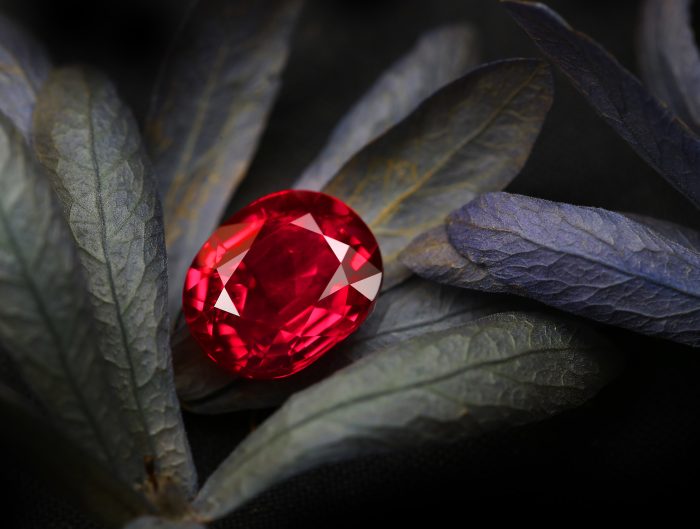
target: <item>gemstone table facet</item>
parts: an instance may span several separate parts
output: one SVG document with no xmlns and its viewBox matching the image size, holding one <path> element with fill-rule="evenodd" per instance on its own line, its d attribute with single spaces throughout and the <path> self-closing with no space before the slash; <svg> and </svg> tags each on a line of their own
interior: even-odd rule
<svg viewBox="0 0 700 529">
<path fill-rule="evenodd" d="M 323 193 L 308 191 L 281 191 L 261 198 L 236 213 L 217 229 L 201 248 L 188 271 L 183 291 L 183 312 L 191 332 L 209 358 L 228 371 L 250 378 L 264 379 L 285 377 L 303 369 L 358 328 L 372 310 L 382 282 L 382 260 L 376 239 L 358 215 L 341 201 Z"/>
</svg>

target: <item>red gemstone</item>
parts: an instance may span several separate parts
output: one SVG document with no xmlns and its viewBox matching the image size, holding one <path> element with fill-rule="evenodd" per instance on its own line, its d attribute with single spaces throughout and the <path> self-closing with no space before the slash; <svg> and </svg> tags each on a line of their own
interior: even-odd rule
<svg viewBox="0 0 700 529">
<path fill-rule="evenodd" d="M 288 376 L 306 367 L 358 328 L 372 310 L 382 280 L 382 261 L 377 242 L 369 229 L 356 213 L 339 200 L 323 193 L 308 191 L 281 191 L 261 198 L 236 213 L 217 229 L 201 248 L 188 271 L 183 292 L 183 311 L 190 330 L 209 358 L 225 369 L 250 378 L 276 378 Z"/>
</svg>

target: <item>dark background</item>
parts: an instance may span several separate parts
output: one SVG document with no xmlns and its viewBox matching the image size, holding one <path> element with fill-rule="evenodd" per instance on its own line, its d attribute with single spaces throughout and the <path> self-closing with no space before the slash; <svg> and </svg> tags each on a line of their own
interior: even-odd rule
<svg viewBox="0 0 700 529">
<path fill-rule="evenodd" d="M 264 494 L 217 527 L 275 528 L 374 525 L 425 518 L 440 526 L 449 516 L 471 524 L 477 514 L 487 514 L 496 522 L 515 517 L 561 522 L 560 509 L 576 518 L 604 504 L 627 510 L 634 503 L 646 510 L 668 503 L 693 505 L 699 466 L 700 419 L 695 411 L 700 400 L 700 355 L 689 347 L 609 329 L 609 335 L 627 355 L 627 367 L 619 379 L 586 406 L 537 425 L 475 440 L 328 466 L 289 481 Z M 249 175 L 231 206 L 236 208 L 268 192 L 288 186 L 321 147 L 334 124 L 386 66 L 411 47 L 420 32 L 445 22 L 470 21 L 481 31 L 483 61 L 538 54 L 495 0 L 386 0 L 382 1 L 310 0 L 303 13 L 282 90 Z M 646 213 L 700 228 L 700 214 L 647 166 L 594 113 L 561 76 L 557 74 L 555 101 L 540 137 L 522 174 L 510 185 L 510 191 L 567 202 Z M 30 28 L 46 45 L 57 64 L 84 62 L 108 72 L 141 122 L 146 111 L 151 87 L 185 5 L 167 0 L 103 2 L 0 0 L 0 10 Z M 26 464 L 13 454 L 3 457 L 0 470 L 3 503 L 2 528 L 86 528 L 95 526 L 25 471 Z M 634 45 L 638 6 L 636 1 L 553 0 L 548 2 L 577 28 L 592 35 L 630 69 L 636 71 Z M 185 416 L 186 423 L 201 476 L 206 477 L 263 414 L 244 413 L 213 417 Z"/>
</svg>

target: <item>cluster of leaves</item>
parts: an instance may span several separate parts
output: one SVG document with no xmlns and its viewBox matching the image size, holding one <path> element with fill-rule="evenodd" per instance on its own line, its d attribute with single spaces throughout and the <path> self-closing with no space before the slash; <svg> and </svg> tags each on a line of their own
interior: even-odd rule
<svg viewBox="0 0 700 529">
<path fill-rule="evenodd" d="M 301 2 L 297 0 L 208 0 L 190 10 L 156 88 L 143 139 L 134 120 L 108 79 L 85 68 L 53 68 L 41 46 L 5 19 L 0 19 L 0 276 L 0 340 L 22 380 L 19 393 L 0 385 L 0 412 L 13 421 L 15 438 L 53 476 L 69 479 L 77 465 L 86 470 L 66 487 L 107 525 L 195 527 L 224 516 L 271 485 L 320 464 L 431 441 L 448 441 L 543 419 L 590 399 L 615 373 L 615 356 L 609 345 L 583 322 L 512 295 L 524 296 L 580 316 L 693 345 L 699 344 L 700 234 L 665 221 L 552 202 L 501 192 L 524 166 L 554 97 L 550 66 L 536 59 L 511 59 L 479 66 L 475 30 L 462 24 L 429 31 L 371 87 L 334 130 L 326 146 L 299 179 L 296 187 L 326 191 L 345 201 L 363 217 L 378 238 L 385 262 L 386 281 L 373 316 L 353 337 L 305 371 L 282 381 L 237 380 L 206 363 L 180 321 L 180 292 L 188 262 L 220 220 L 224 208 L 246 172 L 278 90 Z M 643 28 L 647 82 L 681 118 L 677 117 L 596 43 L 574 31 L 545 5 L 504 1 L 507 9 L 612 127 L 653 167 L 696 205 L 700 205 L 696 127 L 698 56 L 688 24 L 688 2 L 646 1 Z M 283 405 L 199 485 L 182 422 L 178 399 L 188 410 L 210 413 Z"/>
<path fill-rule="evenodd" d="M 403 253 L 402 262 L 422 277 L 477 290 L 523 295 L 556 308 L 601 322 L 699 347 L 700 343 L 700 233 L 663 220 L 541 200 L 502 192 L 485 194 L 448 216 L 447 224 L 420 236 Z M 693 130 L 698 128 L 697 115 L 692 112 L 699 105 L 700 61 L 690 24 L 690 1 L 647 0 L 643 6 L 640 42 L 643 70 L 649 86 L 664 100 L 659 99 L 591 38 L 572 29 L 560 16 L 542 4 L 506 1 L 504 6 L 550 60 L 557 65 L 605 121 L 652 167 L 695 205 L 700 207 L 700 139 Z"/>
</svg>

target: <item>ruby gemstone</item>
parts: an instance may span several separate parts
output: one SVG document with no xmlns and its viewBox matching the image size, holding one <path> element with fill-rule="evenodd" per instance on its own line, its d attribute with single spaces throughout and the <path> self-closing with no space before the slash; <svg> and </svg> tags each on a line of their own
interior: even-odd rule
<svg viewBox="0 0 700 529">
<path fill-rule="evenodd" d="M 209 358 L 225 369 L 249 378 L 269 379 L 288 376 L 305 368 L 358 328 L 373 308 L 382 281 L 382 261 L 377 242 L 370 230 L 355 212 L 339 200 L 320 192 L 288 190 L 270 194 L 252 203 L 232 216 L 212 234 L 199 251 L 187 273 L 183 296 L 183 311 L 191 332 Z"/>
</svg>

